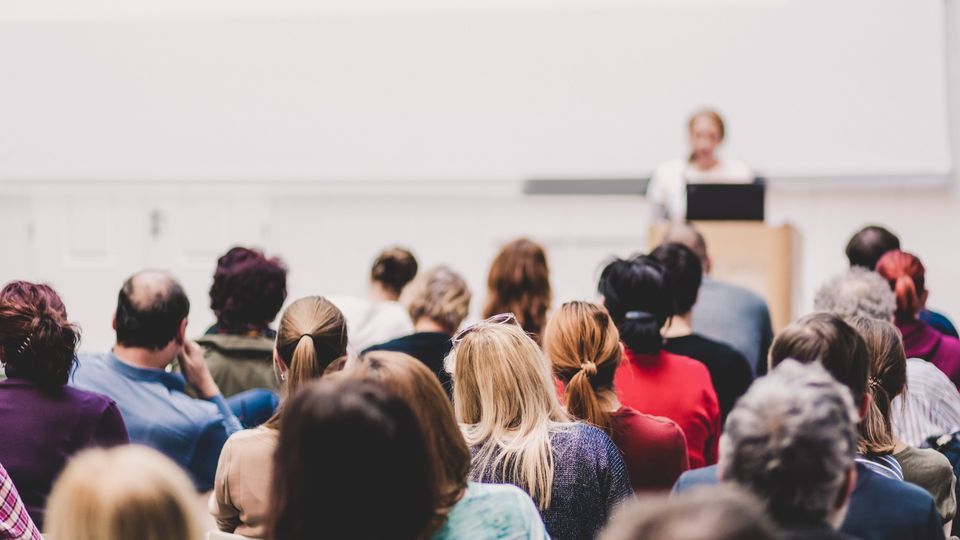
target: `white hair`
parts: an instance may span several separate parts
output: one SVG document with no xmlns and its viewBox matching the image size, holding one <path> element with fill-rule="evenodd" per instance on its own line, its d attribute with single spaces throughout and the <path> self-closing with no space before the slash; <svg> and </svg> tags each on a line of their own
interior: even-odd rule
<svg viewBox="0 0 960 540">
<path fill-rule="evenodd" d="M 863 317 L 891 321 L 896 309 L 896 298 L 890 286 L 884 278 L 875 272 L 861 267 L 852 267 L 845 273 L 835 276 L 823 284 L 816 292 L 814 302 L 815 310 L 829 312 L 848 320 L 855 317 Z"/>
<path fill-rule="evenodd" d="M 764 501 L 772 517 L 780 523 L 825 523 L 831 516 L 848 471 L 854 466 L 857 439 L 856 424 L 858 416 L 849 389 L 838 382 L 818 363 L 802 364 L 794 360 L 785 360 L 767 376 L 757 380 L 738 402 L 727 419 L 724 436 L 720 442 L 720 472 L 722 477 L 742 485 Z"/>
</svg>

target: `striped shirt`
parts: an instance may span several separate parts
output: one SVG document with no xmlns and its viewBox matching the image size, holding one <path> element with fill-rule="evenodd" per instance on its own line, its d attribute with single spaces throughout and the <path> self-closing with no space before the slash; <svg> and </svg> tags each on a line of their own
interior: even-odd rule
<svg viewBox="0 0 960 540">
<path fill-rule="evenodd" d="M 890 412 L 894 434 L 905 443 L 918 448 L 927 447 L 927 439 L 960 430 L 960 393 L 948 377 L 934 365 L 922 359 L 911 358 L 907 360 L 907 387 L 904 393 L 893 400 Z"/>
<path fill-rule="evenodd" d="M 858 455 L 855 461 L 865 466 L 876 473 L 891 479 L 904 481 L 904 474 L 901 465 L 892 455 L 880 455 L 866 456 Z"/>
<path fill-rule="evenodd" d="M 40 534 L 26 510 L 12 481 L 4 468 L 0 464 L 0 539 L 9 540 L 41 540 Z"/>
</svg>

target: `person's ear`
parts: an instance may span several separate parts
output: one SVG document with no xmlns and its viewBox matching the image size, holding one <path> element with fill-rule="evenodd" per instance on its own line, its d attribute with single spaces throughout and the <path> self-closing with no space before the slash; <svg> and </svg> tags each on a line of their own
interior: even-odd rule
<svg viewBox="0 0 960 540">
<path fill-rule="evenodd" d="M 844 481 L 837 495 L 837 499 L 834 503 L 834 510 L 841 510 L 849 501 L 856 486 L 857 478 L 857 470 L 855 465 L 852 466 L 846 471 Z"/>
<path fill-rule="evenodd" d="M 708 273 L 709 275 L 712 270 L 712 259 L 708 256 L 704 259 L 703 268 L 703 272 L 706 276 Z"/>
<path fill-rule="evenodd" d="M 858 405 L 858 415 L 861 422 L 866 416 L 871 407 L 873 399 L 869 392 L 865 392 Z"/>
<path fill-rule="evenodd" d="M 929 294 L 929 290 L 924 290 L 920 295 L 919 299 L 920 303 L 919 307 L 921 310 L 925 308 L 928 298 Z"/>
<path fill-rule="evenodd" d="M 117 314 L 115 310 L 112 317 L 112 323 L 111 321 L 112 328 L 115 332 L 117 329 Z"/>
<path fill-rule="evenodd" d="M 183 344 L 186 340 L 186 330 L 188 322 L 187 318 L 184 318 L 181 322 L 178 330 L 176 339 L 178 344 Z"/>
<path fill-rule="evenodd" d="M 274 348 L 273 354 L 273 358 L 274 362 L 281 374 L 285 374 L 288 368 L 280 357 L 278 351 Z"/>
</svg>

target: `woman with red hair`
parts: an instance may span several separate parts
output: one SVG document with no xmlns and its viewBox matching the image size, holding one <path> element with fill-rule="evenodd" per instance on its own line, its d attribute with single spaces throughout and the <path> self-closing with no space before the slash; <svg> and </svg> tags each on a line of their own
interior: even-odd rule
<svg viewBox="0 0 960 540">
<path fill-rule="evenodd" d="M 888 281 L 896 296 L 895 324 L 902 333 L 907 358 L 920 358 L 930 362 L 946 373 L 956 385 L 960 385 L 960 340 L 942 334 L 926 323 L 919 320 L 918 315 L 924 308 L 928 297 L 928 292 L 925 288 L 925 268 L 916 256 L 899 250 L 886 252 L 877 263 L 876 271 Z"/>
</svg>

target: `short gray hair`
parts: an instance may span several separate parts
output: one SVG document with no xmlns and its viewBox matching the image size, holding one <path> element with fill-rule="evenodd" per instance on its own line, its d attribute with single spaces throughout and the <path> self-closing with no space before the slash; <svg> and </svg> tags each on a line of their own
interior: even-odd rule
<svg viewBox="0 0 960 540">
<path fill-rule="evenodd" d="M 400 301 L 406 305 L 411 318 L 415 322 L 421 318 L 427 318 L 446 328 L 451 334 L 455 333 L 468 314 L 471 292 L 466 282 L 462 276 L 448 267 L 440 265 L 421 273 L 404 289 Z"/>
<path fill-rule="evenodd" d="M 896 298 L 887 281 L 874 271 L 859 267 L 852 267 L 845 273 L 835 276 L 823 284 L 816 292 L 814 302 L 815 310 L 829 312 L 848 320 L 857 317 L 863 317 L 891 321 L 896 309 Z"/>
<path fill-rule="evenodd" d="M 767 376 L 757 380 L 738 402 L 728 417 L 720 444 L 720 474 L 724 479 L 733 481 L 748 489 L 764 501 L 771 516 L 780 523 L 824 523 L 830 515 L 847 473 L 854 465 L 857 438 L 856 425 L 858 416 L 849 390 L 834 379 L 819 363 L 803 364 L 793 360 L 785 360 Z"/>
</svg>

